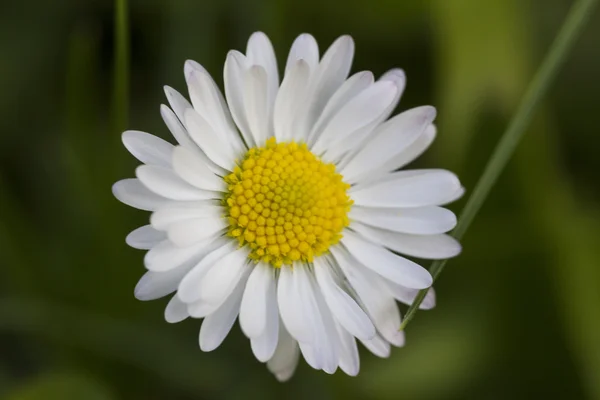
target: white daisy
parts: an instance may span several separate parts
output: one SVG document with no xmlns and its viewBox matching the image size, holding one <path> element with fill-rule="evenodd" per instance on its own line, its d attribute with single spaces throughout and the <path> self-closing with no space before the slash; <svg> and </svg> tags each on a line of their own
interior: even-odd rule
<svg viewBox="0 0 600 400">
<path fill-rule="evenodd" d="M 148 271 L 136 285 L 135 296 L 141 300 L 150 300 L 173 294 L 164 314 L 168 322 L 179 322 L 189 317 L 204 318 L 200 332 L 200 349 L 211 352 L 221 344 L 238 316 L 242 331 L 250 340 L 253 353 L 281 382 L 292 377 L 301 353 L 309 366 L 332 374 L 338 367 L 351 376 L 360 371 L 356 338 L 378 357 L 389 357 L 391 347 L 404 345 L 404 333 L 399 330 L 401 319 L 396 300 L 410 304 L 420 289 L 429 288 L 433 282 L 429 271 L 398 253 L 427 260 L 457 256 L 461 245 L 445 233 L 456 225 L 456 216 L 441 206 L 460 197 L 463 191 L 457 176 L 445 170 L 419 170 L 397 171 L 420 155 L 435 138 L 435 108 L 423 105 L 388 119 L 405 88 L 404 71 L 394 68 L 376 81 L 370 71 L 359 72 L 348 78 L 354 51 L 353 39 L 345 35 L 336 40 L 320 59 L 316 39 L 304 33 L 292 44 L 281 85 L 274 50 L 266 35 L 257 32 L 250 37 L 245 55 L 235 50 L 228 53 L 224 69 L 225 99 L 207 71 L 194 61 L 185 62 L 185 75 L 192 104 L 170 87 L 164 88 L 171 107 L 161 106 L 161 115 L 178 144 L 174 145 L 142 131 L 126 131 L 122 143 L 143 165 L 136 169 L 136 179 L 124 179 L 113 186 L 114 195 L 125 204 L 151 212 L 150 224 L 131 231 L 126 240 L 131 247 L 148 250 L 143 261 Z M 431 289 L 421 308 L 432 308 L 436 300 Z"/>
</svg>

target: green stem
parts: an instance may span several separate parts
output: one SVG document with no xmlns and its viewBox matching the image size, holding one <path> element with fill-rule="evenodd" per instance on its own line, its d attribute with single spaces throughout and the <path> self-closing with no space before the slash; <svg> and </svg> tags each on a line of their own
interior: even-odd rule
<svg viewBox="0 0 600 400">
<path fill-rule="evenodd" d="M 535 110 L 544 97 L 583 27 L 597 2 L 597 0 L 579 0 L 572 7 L 564 23 L 541 66 L 536 74 L 511 121 L 496 147 L 467 203 L 462 211 L 457 225 L 451 235 L 459 240 L 462 238 L 505 167 L 522 137 L 532 118 Z M 416 313 L 428 290 L 421 290 L 409 308 L 400 329 L 405 329 Z M 429 268 L 435 282 L 442 272 L 447 260 L 437 260 Z"/>
<path fill-rule="evenodd" d="M 120 133 L 127 128 L 129 108 L 129 37 L 128 14 L 127 0 L 115 0 L 115 39 L 114 78 L 113 121 L 115 131 Z"/>
</svg>

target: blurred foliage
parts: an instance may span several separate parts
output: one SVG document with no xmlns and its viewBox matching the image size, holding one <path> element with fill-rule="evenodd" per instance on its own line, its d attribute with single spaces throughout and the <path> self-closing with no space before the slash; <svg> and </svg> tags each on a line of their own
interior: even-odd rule
<svg viewBox="0 0 600 400">
<path fill-rule="evenodd" d="M 238 398 L 451 399 L 600 399 L 600 258 L 599 115 L 597 95 L 600 90 L 600 15 L 594 15 L 527 137 L 464 240 L 464 254 L 451 262 L 437 285 L 439 304 L 434 311 L 420 313 L 408 330 L 408 345 L 384 361 L 362 351 L 362 372 L 354 379 L 338 373 L 331 377 L 302 365 L 291 382 L 281 385 L 253 358 L 247 341 L 236 326 L 222 347 L 205 355 L 197 347 L 198 320 L 168 326 L 162 319 L 165 300 L 144 304 L 133 299 L 132 290 L 143 269 L 141 252 L 126 247 L 122 238 L 148 217 L 119 204 L 109 192 L 113 181 L 132 175 L 135 162 L 123 148 L 113 122 L 114 9 L 112 2 L 99 0 L 27 1 L 0 4 L 0 86 L 0 350 L 0 397 L 10 400 L 57 399 L 234 399 Z M 447 167 L 459 173 L 467 189 L 471 189 L 526 86 L 566 14 L 570 0 L 475 0 L 281 1 L 277 0 L 171 1 L 130 0 L 129 8 L 131 76 L 129 126 L 169 138 L 158 113 L 164 83 L 184 91 L 183 63 L 188 57 L 203 63 L 221 85 L 222 64 L 228 48 L 244 49 L 248 34 L 259 29 L 270 34 L 281 62 L 295 35 L 311 31 L 324 49 L 337 35 L 351 33 L 358 47 L 353 70 L 371 69 L 377 74 L 397 65 L 407 70 L 408 87 L 400 109 L 429 103 L 438 106 L 439 139 L 415 166 Z"/>
</svg>

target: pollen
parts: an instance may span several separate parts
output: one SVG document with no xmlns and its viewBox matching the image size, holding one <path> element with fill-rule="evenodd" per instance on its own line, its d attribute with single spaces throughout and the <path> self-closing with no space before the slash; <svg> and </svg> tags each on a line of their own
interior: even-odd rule
<svg viewBox="0 0 600 400">
<path fill-rule="evenodd" d="M 293 142 L 278 143 L 271 137 L 264 147 L 251 148 L 230 174 L 224 178 L 228 188 L 224 201 L 229 224 L 228 235 L 251 249 L 249 257 L 254 260 L 267 262 L 276 267 L 296 261 L 313 261 L 314 257 L 321 255 L 341 239 L 343 229 L 349 225 L 348 213 L 352 205 L 352 201 L 346 192 L 351 186 L 344 182 L 342 175 L 336 172 L 334 164 L 326 163 L 309 151 L 306 145 Z"/>
</svg>

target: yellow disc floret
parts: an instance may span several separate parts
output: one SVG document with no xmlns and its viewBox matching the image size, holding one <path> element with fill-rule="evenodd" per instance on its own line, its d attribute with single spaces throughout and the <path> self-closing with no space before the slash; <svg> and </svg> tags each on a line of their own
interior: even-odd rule
<svg viewBox="0 0 600 400">
<path fill-rule="evenodd" d="M 312 262 L 313 258 L 325 252 L 342 237 L 341 232 L 349 223 L 347 215 L 352 203 L 346 192 L 350 187 L 335 170 L 335 165 L 325 163 L 309 151 L 306 145 L 293 142 L 278 143 L 271 137 L 264 147 L 251 148 L 231 174 L 224 178 L 228 186 L 225 202 L 229 224 L 228 235 L 238 240 L 241 245 L 248 245 L 251 249 L 249 258 L 270 263 L 276 267 L 299 260 Z"/>
</svg>

